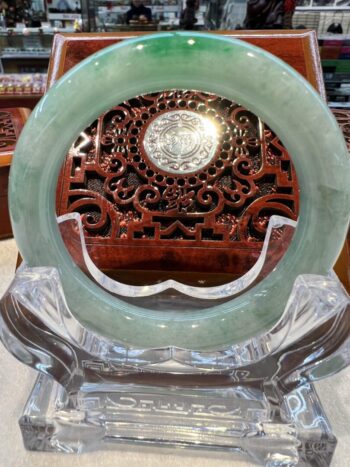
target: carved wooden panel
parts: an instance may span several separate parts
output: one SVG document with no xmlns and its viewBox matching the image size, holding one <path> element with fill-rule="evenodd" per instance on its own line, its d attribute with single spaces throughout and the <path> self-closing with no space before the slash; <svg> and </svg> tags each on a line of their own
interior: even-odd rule
<svg viewBox="0 0 350 467">
<path fill-rule="evenodd" d="M 8 206 L 8 195 L 7 197 L 8 188 L 9 166 L 0 167 L 0 239 L 5 238 L 12 236 L 12 232 L 9 213 Z"/>
<path fill-rule="evenodd" d="M 26 120 L 31 112 L 27 109 L 17 108 L 5 108 L 0 110 L 0 238 L 10 237 L 12 234 L 8 209 L 8 196 L 7 198 L 8 184 L 9 168 L 17 140 Z"/>
<path fill-rule="evenodd" d="M 164 92 L 147 96 L 137 96 L 128 102 L 120 103 L 90 125 L 75 142 L 67 158 L 57 190 L 57 209 L 59 214 L 76 211 L 81 214 L 89 251 L 95 263 L 102 269 L 145 269 L 229 273 L 235 276 L 245 273 L 256 261 L 260 253 L 268 221 L 272 213 L 296 218 L 298 211 L 298 189 L 293 167 L 286 151 L 277 137 L 256 117 L 237 103 L 189 90 Z M 209 119 L 220 127 L 220 136 L 213 156 L 191 173 L 172 171 L 147 153 L 144 141 L 149 127 L 161 116 L 173 111 L 191 112 Z M 324 95 L 323 85 L 317 53 L 317 43 L 314 33 L 313 32 L 280 33 L 242 32 L 226 34 L 244 39 L 276 54 L 296 68 Z M 50 86 L 67 70 L 92 53 L 127 37 L 121 34 L 56 35 L 49 73 L 48 82 Z M 183 152 L 191 130 L 181 136 L 168 132 L 165 143 L 168 151 Z"/>
<path fill-rule="evenodd" d="M 350 152 L 350 110 L 332 109 L 333 114 L 335 117 L 343 133 L 349 152 Z"/>
<path fill-rule="evenodd" d="M 350 229 L 347 236 L 347 240 L 345 243 L 342 251 L 335 266 L 335 271 L 341 280 L 346 289 L 350 294 Z M 343 133 L 350 154 L 350 110 L 332 109 L 334 115 Z"/>
<path fill-rule="evenodd" d="M 270 216 L 276 214 L 295 219 L 298 212 L 298 189 L 294 170 L 287 152 L 275 134 L 253 114 L 237 104 L 221 97 L 190 91 L 170 91 L 135 98 L 116 107 L 102 116 L 81 134 L 71 150 L 65 163 L 58 204 L 58 213 L 81 212 L 86 238 L 92 254 L 100 247 L 109 248 L 108 265 L 96 255 L 93 259 L 102 267 L 107 267 L 112 262 L 117 268 L 168 268 L 201 270 L 204 266 L 222 272 L 232 272 L 237 270 L 235 250 L 260 250 Z M 157 167 L 145 150 L 145 133 L 160 116 L 170 116 L 183 111 L 188 114 L 201 115 L 218 128 L 218 145 L 211 161 L 194 172 L 174 171 Z M 167 141 L 169 151 L 182 142 L 186 150 L 192 145 L 183 133 L 180 139 Z M 175 248 L 179 249 L 182 259 L 175 259 L 171 253 Z M 127 247 L 138 250 L 137 257 L 130 257 Z M 194 252 L 189 260 L 186 253 L 189 248 Z M 152 248 L 151 256 L 146 247 L 156 247 L 157 251 Z M 215 255 L 221 259 L 215 261 Z"/>
<path fill-rule="evenodd" d="M 12 113 L 4 109 L 0 111 L 0 152 L 10 152 L 14 151 L 15 146 L 16 142 L 16 134 L 14 122 Z"/>
<path fill-rule="evenodd" d="M 10 165 L 10 160 L 15 148 L 16 142 L 30 113 L 30 110 L 25 108 L 1 108 L 0 111 L 0 166 Z"/>
</svg>

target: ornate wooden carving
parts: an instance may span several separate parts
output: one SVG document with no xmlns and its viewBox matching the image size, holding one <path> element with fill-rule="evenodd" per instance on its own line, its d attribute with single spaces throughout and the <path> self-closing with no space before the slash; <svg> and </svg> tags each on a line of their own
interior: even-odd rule
<svg viewBox="0 0 350 467">
<path fill-rule="evenodd" d="M 298 208 L 298 194 L 295 173 L 287 152 L 277 137 L 254 115 L 237 104 L 221 97 L 190 91 L 171 91 L 135 98 L 116 107 L 102 116 L 81 134 L 69 154 L 65 165 L 58 206 L 59 214 L 75 211 L 81 213 L 87 241 L 96 262 L 102 267 L 108 267 L 95 253 L 101 245 L 109 250 L 108 261 L 120 268 L 168 268 L 200 270 L 209 265 L 213 271 L 232 272 L 238 269 L 232 260 L 234 250 L 260 250 L 270 216 L 275 213 L 296 219 Z M 193 173 L 173 173 L 160 169 L 148 157 L 143 142 L 148 128 L 161 115 L 171 115 L 168 111 L 192 111 L 217 124 L 221 133 L 216 152 L 210 163 Z M 175 261 L 169 259 L 168 248 L 179 250 L 183 258 Z M 127 246 L 139 250 L 136 258 L 130 258 Z M 216 261 L 210 252 L 213 248 L 221 261 Z M 148 247 L 157 247 L 157 252 L 149 253 Z M 191 260 L 184 252 L 191 248 Z M 213 258 L 208 265 L 208 256 Z"/>
<path fill-rule="evenodd" d="M 235 276 L 242 274 L 251 267 L 259 255 L 268 218 L 274 211 L 295 218 L 298 208 L 295 175 L 287 153 L 278 139 L 253 115 L 236 104 L 211 95 L 173 92 L 136 98 L 113 109 L 93 123 L 76 142 L 68 157 L 58 186 L 57 206 L 59 214 L 76 209 L 82 213 L 89 251 L 97 265 L 104 269 L 127 268 L 163 269 L 164 280 L 169 277 L 166 269 L 190 270 L 216 273 L 214 283 L 225 281 L 225 272 Z M 170 109 L 184 109 L 199 112 L 200 105 L 206 115 L 223 119 L 231 147 L 230 158 L 225 159 L 224 140 L 220 141 L 220 147 L 210 165 L 196 175 L 196 183 L 188 177 L 164 176 L 152 165 L 139 142 L 148 122 Z M 307 78 L 324 95 L 319 63 L 315 54 L 316 42 L 314 32 L 263 33 L 239 32 L 230 35 L 246 40 L 269 50 L 288 62 Z M 72 66 L 101 48 L 124 39 L 126 34 L 81 35 L 56 36 L 49 74 L 50 85 Z M 13 136 L 6 112 L 10 111 L 13 118 L 18 110 L 20 117 L 16 122 L 17 137 L 28 114 L 22 109 L 4 109 L 1 129 L 4 140 L 1 144 L 11 150 L 0 155 L 0 173 L 1 236 L 11 235 L 7 205 L 7 179 L 13 147 L 9 146 Z M 342 128 L 350 148 L 350 119 L 347 112 L 335 109 L 334 113 Z M 211 187 L 216 209 L 197 201 L 203 187 Z M 134 135 L 135 140 L 125 139 L 125 132 L 131 127 L 133 119 L 140 120 L 143 128 L 142 134 Z M 348 252 L 337 271 L 345 283 L 349 284 Z M 137 208 L 136 200 L 137 183 L 151 189 Z M 128 277 L 128 281 L 144 282 L 144 276 L 135 279 L 136 275 L 134 270 L 131 275 L 125 272 L 119 279 Z M 153 193 L 157 192 L 160 198 L 156 203 L 151 203 Z M 158 203 L 159 223 L 153 207 Z M 227 175 L 228 161 L 235 162 Z M 234 190 L 228 179 L 234 174 Z M 124 173 L 120 174 L 121 162 L 126 166 Z M 159 274 L 150 273 L 152 283 Z M 239 117 L 249 118 L 245 125 Z M 208 173 L 210 168 L 216 170 L 215 174 Z"/>
<path fill-rule="evenodd" d="M 13 119 L 13 114 L 5 109 L 0 110 L 0 152 L 14 151 L 15 146 L 16 142 L 16 133 L 14 124 Z"/>
<path fill-rule="evenodd" d="M 11 158 L 15 148 L 16 142 L 30 113 L 30 109 L 20 108 L 2 108 L 0 111 L 0 167 L 2 167 L 10 165 Z"/>
<path fill-rule="evenodd" d="M 341 280 L 348 292 L 350 293 L 350 230 L 347 236 L 347 240 L 345 243 L 342 251 L 335 266 L 335 271 Z M 343 133 L 349 152 L 350 152 L 350 110 L 333 109 L 333 113 Z"/>
<path fill-rule="evenodd" d="M 7 195 L 8 185 L 9 167 L 18 137 L 30 112 L 28 109 L 14 108 L 5 108 L 0 110 L 0 238 L 8 237 L 12 235 L 8 207 L 8 202 Z"/>
<path fill-rule="evenodd" d="M 128 102 L 121 103 L 94 122 L 78 138 L 67 157 L 57 191 L 57 209 L 59 214 L 74 211 L 81 212 L 89 252 L 96 264 L 103 269 L 146 269 L 228 273 L 235 276 L 245 273 L 258 259 L 269 218 L 273 213 L 296 218 L 298 211 L 298 189 L 294 171 L 288 155 L 278 138 L 255 116 L 235 103 L 218 97 L 189 91 L 164 92 L 150 96 L 137 96 Z M 202 114 L 221 125 L 222 133 L 217 152 L 208 165 L 190 174 L 165 173 L 147 156 L 143 143 L 145 132 L 154 118 L 172 110 L 185 110 Z M 265 48 L 288 62 L 306 77 L 323 94 L 323 87 L 319 64 L 315 51 L 317 46 L 315 35 L 310 32 L 268 34 L 240 32 L 226 35 L 238 37 Z M 67 70 L 89 55 L 106 46 L 124 39 L 127 35 L 103 34 L 102 35 L 56 36 L 48 79 L 49 87 Z M 284 46 L 280 46 L 282 37 Z"/>
<path fill-rule="evenodd" d="M 332 109 L 334 115 L 343 133 L 348 148 L 350 153 L 350 110 Z"/>
</svg>

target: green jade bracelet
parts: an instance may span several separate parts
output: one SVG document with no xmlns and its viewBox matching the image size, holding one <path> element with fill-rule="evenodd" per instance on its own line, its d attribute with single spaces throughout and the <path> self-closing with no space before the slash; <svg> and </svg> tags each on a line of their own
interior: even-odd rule
<svg viewBox="0 0 350 467">
<path fill-rule="evenodd" d="M 350 161 L 343 137 L 326 104 L 311 86 L 296 71 L 274 56 L 258 48 L 241 41 L 201 33 L 178 32 L 146 36 L 122 42 L 105 49 L 83 61 L 62 77 L 42 99 L 33 112 L 19 140 L 11 170 L 9 196 L 13 230 L 20 251 L 28 266 L 52 266 L 58 269 L 68 306 L 80 323 L 96 333 L 129 347 L 146 348 L 173 346 L 195 350 L 218 350 L 256 336 L 272 327 L 282 315 L 296 277 L 301 274 L 325 274 L 332 268 L 344 242 L 349 220 L 350 178 Z M 276 132 L 292 156 L 301 190 L 299 220 L 291 245 L 282 260 L 265 279 L 248 291 L 226 303 L 195 311 L 153 311 L 131 305 L 113 296 L 91 280 L 78 268 L 68 253 L 59 232 L 55 212 L 55 197 L 58 175 L 64 159 L 73 141 L 95 118 L 112 107 L 138 95 L 171 89 L 189 89 L 212 93 L 238 102 L 256 114 Z"/>
</svg>

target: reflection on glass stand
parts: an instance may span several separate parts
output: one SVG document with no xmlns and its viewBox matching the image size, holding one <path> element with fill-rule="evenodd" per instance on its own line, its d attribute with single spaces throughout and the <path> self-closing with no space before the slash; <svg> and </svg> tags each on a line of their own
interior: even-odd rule
<svg viewBox="0 0 350 467">
<path fill-rule="evenodd" d="M 49 267 L 30 268 L 23 264 L 0 304 L 1 338 L 7 349 L 22 362 L 37 369 L 40 373 L 21 417 L 20 424 L 26 449 L 35 450 L 79 452 L 100 448 L 111 442 L 128 442 L 149 445 L 164 445 L 199 448 L 243 453 L 263 465 L 329 465 L 337 443 L 313 386 L 313 381 L 334 374 L 346 366 L 350 360 L 349 315 L 350 299 L 333 272 L 326 276 L 304 275 L 297 278 L 288 303 L 279 320 L 272 328 L 245 342 L 216 351 L 194 351 L 172 347 L 153 349 L 127 348 L 119 343 L 107 340 L 81 325 L 67 307 L 58 271 Z M 175 304 L 179 308 L 203 309 L 242 292 L 269 274 L 286 249 L 294 232 L 295 223 L 282 217 L 272 216 L 261 256 L 253 269 L 237 281 L 217 287 L 191 287 L 172 280 L 152 286 L 130 286 L 113 281 L 94 266 L 86 250 L 79 215 L 73 214 L 59 218 L 61 233 L 70 252 L 77 264 L 100 285 L 126 301 L 135 304 L 142 300 L 143 306 L 154 311 Z"/>
</svg>

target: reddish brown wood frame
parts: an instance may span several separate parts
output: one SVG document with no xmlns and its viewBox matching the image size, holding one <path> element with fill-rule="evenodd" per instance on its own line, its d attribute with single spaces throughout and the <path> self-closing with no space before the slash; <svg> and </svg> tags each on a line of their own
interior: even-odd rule
<svg viewBox="0 0 350 467">
<path fill-rule="evenodd" d="M 148 268 L 147 280 L 154 282 L 162 274 L 162 278 L 175 277 L 191 282 L 193 274 L 186 274 L 182 271 L 197 271 L 196 280 L 200 280 L 200 271 L 215 272 L 209 282 L 219 283 L 227 279 L 227 273 L 234 277 L 244 273 L 255 261 L 260 251 L 268 217 L 274 213 L 295 217 L 298 211 L 297 186 L 293 169 L 289 162 L 289 157 L 278 138 L 254 116 L 237 105 L 216 97 L 199 94 L 168 92 L 126 103 L 108 112 L 86 130 L 88 143 L 78 157 L 72 152 L 68 155 L 58 188 L 58 213 L 76 210 L 82 213 L 89 250 L 97 264 L 104 269 L 113 269 L 112 275 L 127 281 L 139 283 L 145 281 L 143 272 L 138 273 L 130 268 Z M 214 111 L 224 119 L 231 140 L 236 142 L 230 150 L 236 152 L 235 163 L 245 155 L 243 149 L 248 149 L 247 162 L 259 167 L 258 176 L 253 166 L 248 174 L 238 171 L 232 175 L 236 182 L 242 177 L 249 196 L 241 190 L 241 213 L 235 217 L 229 208 L 220 213 L 204 212 L 203 225 L 193 222 L 192 195 L 197 189 L 186 180 L 178 180 L 169 186 L 164 175 L 163 190 L 167 225 L 164 218 L 155 227 L 150 210 L 145 209 L 140 223 L 136 212 L 119 210 L 119 215 L 113 218 L 108 233 L 100 212 L 106 211 L 108 216 L 118 210 L 118 196 L 128 193 L 128 187 L 119 185 L 119 190 L 111 191 L 117 201 L 112 209 L 106 190 L 101 189 L 101 181 L 110 178 L 116 161 L 110 156 L 120 144 L 128 154 L 135 146 L 129 141 L 118 142 L 120 129 L 132 124 L 137 115 L 143 115 L 142 128 L 146 127 L 148 119 L 155 118 L 151 111 L 156 103 L 157 112 L 165 112 L 173 103 L 176 107 L 180 101 L 188 109 L 195 102 L 205 108 L 205 113 Z M 261 46 L 288 62 L 309 80 L 324 98 L 324 91 L 315 33 L 302 31 L 269 33 L 248 31 L 228 34 Z M 139 34 L 124 34 L 91 34 L 57 35 L 50 64 L 49 85 L 53 84 L 63 73 L 89 55 L 108 45 Z M 0 171 L 1 185 L 1 216 L 0 236 L 11 235 L 7 206 L 7 179 L 11 154 L 4 149 L 0 162 L 3 167 Z M 227 167 L 233 160 L 217 153 L 218 174 L 196 173 L 197 178 L 209 175 L 209 181 L 213 186 L 228 189 L 228 177 L 223 176 L 220 163 Z M 143 161 L 133 161 L 130 165 L 137 173 L 144 185 L 153 186 L 157 175 L 141 165 Z M 348 254 L 344 251 L 337 268 L 344 283 L 349 284 Z M 334 111 L 349 144 L 349 116 L 347 112 Z M 280 198 L 266 209 L 262 194 L 269 197 L 269 192 L 275 196 L 279 193 Z M 105 198 L 98 203 L 97 211 L 86 210 L 94 196 Z M 145 154 L 139 140 L 135 150 L 145 159 Z M 250 118 L 250 125 L 239 125 L 241 116 Z M 260 216 L 255 213 L 251 229 L 252 211 L 257 207 L 264 212 Z M 236 144 L 241 132 L 245 145 Z M 188 189 L 184 196 L 181 184 L 185 181 Z M 119 238 L 112 238 L 110 232 L 118 230 Z M 163 273 L 149 271 L 150 267 L 161 269 Z M 227 127 L 234 122 L 236 133 Z M 17 124 L 16 138 L 22 128 Z M 130 272 L 118 270 L 114 268 L 127 268 Z M 173 269 L 182 270 L 179 277 Z"/>
<path fill-rule="evenodd" d="M 195 94 L 190 92 L 168 92 L 146 97 L 139 97 L 126 103 L 122 103 L 102 116 L 85 131 L 85 145 L 79 140 L 66 159 L 57 192 L 57 208 L 59 215 L 76 210 L 82 214 L 88 248 L 95 263 L 102 269 L 144 269 L 228 273 L 236 277 L 246 272 L 259 256 L 267 223 L 271 214 L 280 214 L 296 218 L 298 211 L 298 191 L 296 177 L 288 155 L 278 138 L 258 119 L 237 104 L 220 98 L 199 93 Z M 226 141 L 222 141 L 218 152 L 211 166 L 189 177 L 170 177 L 153 167 L 145 155 L 137 125 L 144 128 L 155 115 L 173 108 L 190 109 L 194 102 L 196 112 L 202 107 L 205 113 L 213 112 L 225 128 Z M 324 92 L 315 33 L 304 32 L 256 32 L 222 33 L 228 36 L 242 39 L 264 48 L 288 62 L 310 81 L 324 97 Z M 49 69 L 48 88 L 68 70 L 88 56 L 102 48 L 138 34 L 56 35 Z M 118 176 L 115 169 L 125 165 L 126 158 L 127 176 Z M 140 185 L 144 185 L 145 193 L 143 198 L 139 196 Z M 210 209 L 205 201 L 206 197 L 214 202 Z M 157 204 L 148 201 L 157 198 L 160 192 L 160 199 Z"/>
</svg>

